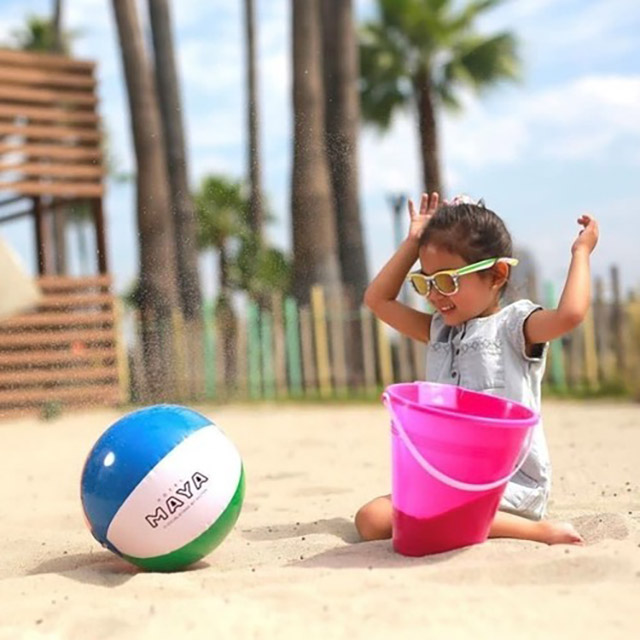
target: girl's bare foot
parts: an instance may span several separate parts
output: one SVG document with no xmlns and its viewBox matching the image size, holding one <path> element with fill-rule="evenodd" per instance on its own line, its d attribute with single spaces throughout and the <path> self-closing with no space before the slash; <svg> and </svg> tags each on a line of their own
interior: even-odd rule
<svg viewBox="0 0 640 640">
<path fill-rule="evenodd" d="M 565 544 L 584 545 L 584 540 L 572 524 L 565 522 L 541 521 L 538 523 L 541 530 L 542 537 L 541 541 L 551 545 L 556 544 Z"/>
</svg>

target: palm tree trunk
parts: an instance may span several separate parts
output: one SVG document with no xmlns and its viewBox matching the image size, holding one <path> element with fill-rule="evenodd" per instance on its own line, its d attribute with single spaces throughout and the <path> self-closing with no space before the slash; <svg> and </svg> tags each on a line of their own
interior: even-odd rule
<svg viewBox="0 0 640 640">
<path fill-rule="evenodd" d="M 255 46 L 255 9 L 254 0 L 245 0 L 246 54 L 247 73 L 248 137 L 249 178 L 250 184 L 249 215 L 250 228 L 258 241 L 258 245 L 262 245 L 264 221 L 260 155 L 257 80 Z"/>
<path fill-rule="evenodd" d="M 54 0 L 54 10 L 52 22 L 53 28 L 53 34 L 54 38 L 53 47 L 54 52 L 62 53 L 62 7 L 63 3 L 62 0 Z"/>
<path fill-rule="evenodd" d="M 359 202 L 358 157 L 358 135 L 360 115 L 360 102 L 358 90 L 359 70 L 359 54 L 353 18 L 352 0 L 322 0 L 322 11 L 324 79 L 326 115 L 326 142 L 334 196 L 339 255 L 343 283 L 346 288 L 346 308 L 349 313 L 345 334 L 345 348 L 349 365 L 350 384 L 355 387 L 360 386 L 364 379 L 361 327 L 359 311 L 368 282 L 368 276 Z"/>
<path fill-rule="evenodd" d="M 219 288 L 220 292 L 216 312 L 218 332 L 222 342 L 222 361 L 225 389 L 228 393 L 234 389 L 237 379 L 236 355 L 237 343 L 237 321 L 232 298 L 232 293 L 229 280 L 229 262 L 225 242 L 219 248 Z"/>
<path fill-rule="evenodd" d="M 67 224 L 67 213 L 65 208 L 52 209 L 52 219 L 53 237 L 55 249 L 55 272 L 60 275 L 67 274 L 67 250 L 65 233 Z M 57 53 L 62 53 L 62 0 L 54 0 L 54 8 L 52 20 L 53 30 L 53 51 Z"/>
<path fill-rule="evenodd" d="M 351 0 L 322 0 L 322 9 L 324 78 L 326 114 L 326 143 L 333 188 L 339 249 L 339 256 L 343 282 L 351 290 L 355 301 L 360 302 L 368 283 L 368 278 L 358 195 L 358 135 L 360 103 L 358 91 L 359 63 Z"/>
<path fill-rule="evenodd" d="M 337 251 L 336 227 L 324 134 L 324 102 L 321 61 L 320 14 L 317 0 L 292 0 L 293 34 L 293 80 L 294 140 L 292 190 L 292 205 L 294 294 L 303 303 L 308 301 L 312 284 L 322 284 L 328 289 L 338 289 L 340 281 L 340 269 Z"/>
<path fill-rule="evenodd" d="M 158 400 L 173 390 L 173 364 L 170 326 L 172 311 L 177 307 L 178 297 L 173 223 L 161 124 L 152 72 L 146 54 L 135 2 L 128 0 L 112 0 L 118 31 L 130 107 L 132 131 L 137 162 L 137 218 L 140 243 L 140 282 L 144 356 L 151 399 Z"/>
<path fill-rule="evenodd" d="M 417 113 L 419 122 L 420 144 L 423 168 L 423 179 L 425 192 L 437 192 L 443 196 L 439 158 L 439 145 L 437 124 L 430 78 L 428 72 L 422 71 L 416 76 L 414 83 L 417 100 Z"/>
<path fill-rule="evenodd" d="M 155 57 L 155 71 L 159 102 L 162 120 L 172 202 L 172 210 L 174 221 L 178 276 L 182 310 L 187 320 L 200 316 L 202 298 L 198 270 L 197 227 L 195 209 L 188 184 L 187 161 L 181 102 L 173 44 L 172 27 L 169 5 L 167 0 L 148 0 Z"/>
</svg>

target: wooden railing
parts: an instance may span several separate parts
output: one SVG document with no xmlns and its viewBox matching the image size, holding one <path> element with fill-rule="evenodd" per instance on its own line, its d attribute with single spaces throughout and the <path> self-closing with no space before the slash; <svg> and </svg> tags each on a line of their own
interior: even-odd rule
<svg viewBox="0 0 640 640">
<path fill-rule="evenodd" d="M 93 63 L 56 55 L 31 53 L 0 49 L 0 190 L 24 196 L 49 196 L 61 198 L 100 198 L 103 194 L 99 118 L 96 112 L 97 100 Z"/>
<path fill-rule="evenodd" d="M 38 280 L 43 295 L 38 309 L 0 323 L 0 418 L 18 414 L 51 410 L 68 407 L 114 405 L 128 397 L 126 375 L 122 375 L 123 360 L 119 353 L 120 345 L 120 332 L 114 299 L 110 291 L 110 276 L 98 276 L 81 278 L 46 276 Z"/>
</svg>

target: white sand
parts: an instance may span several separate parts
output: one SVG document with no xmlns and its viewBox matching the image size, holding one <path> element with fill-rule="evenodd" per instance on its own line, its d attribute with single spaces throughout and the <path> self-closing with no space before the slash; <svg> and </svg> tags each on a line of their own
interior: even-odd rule
<svg viewBox="0 0 640 640">
<path fill-rule="evenodd" d="M 392 553 L 390 542 L 357 544 L 352 519 L 357 508 L 370 497 L 388 491 L 389 462 L 387 420 L 382 407 L 320 407 L 262 406 L 258 408 L 199 407 L 221 425 L 242 452 L 247 472 L 247 496 L 239 522 L 222 546 L 192 570 L 170 575 L 141 573 L 96 544 L 83 523 L 79 498 L 79 478 L 85 455 L 101 432 L 120 415 L 113 410 L 69 415 L 47 424 L 28 419 L 0 424 L 2 466 L 0 530 L 4 551 L 0 568 L 0 639 L 255 638 L 515 638 L 638 638 L 640 631 L 640 407 L 621 403 L 546 403 L 544 416 L 556 471 L 551 516 L 574 521 L 589 543 L 584 549 L 502 539 L 430 558 L 410 559 Z"/>
</svg>

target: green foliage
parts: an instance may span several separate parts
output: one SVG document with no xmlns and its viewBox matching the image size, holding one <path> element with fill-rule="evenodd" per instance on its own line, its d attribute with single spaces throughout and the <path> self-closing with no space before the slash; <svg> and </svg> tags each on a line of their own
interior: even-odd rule
<svg viewBox="0 0 640 640">
<path fill-rule="evenodd" d="M 248 213 L 248 200 L 241 182 L 230 180 L 221 176 L 206 176 L 203 181 L 199 191 L 194 195 L 194 201 L 196 208 L 198 228 L 198 244 L 201 249 L 213 248 L 218 250 L 224 247 L 229 239 L 242 237 L 248 233 L 247 217 Z"/>
<path fill-rule="evenodd" d="M 200 248 L 226 249 L 229 256 L 230 279 L 232 286 L 247 292 L 253 297 L 260 297 L 275 291 L 287 291 L 289 287 L 291 267 L 284 253 L 276 249 L 264 246 L 261 240 L 251 230 L 248 219 L 249 211 L 249 203 L 247 191 L 243 183 L 220 176 L 208 176 L 203 180 L 200 190 L 194 195 L 198 224 L 198 241 Z M 273 219 L 271 215 L 266 214 L 267 221 Z"/>
<path fill-rule="evenodd" d="M 499 4 L 502 0 L 470 0 L 462 5 L 453 0 L 378 0 L 378 17 L 362 26 L 360 41 L 362 114 L 364 119 L 383 129 L 388 128 L 395 110 L 411 105 L 416 84 L 424 78 L 430 85 L 434 98 L 447 108 L 459 107 L 459 90 L 466 87 L 479 91 L 501 81 L 518 78 L 519 64 L 516 39 L 508 32 L 489 35 L 480 34 L 473 29 L 477 18 L 483 13 Z"/>
<path fill-rule="evenodd" d="M 236 260 L 236 269 L 234 273 L 238 287 L 248 292 L 252 297 L 259 298 L 276 291 L 288 292 L 291 284 L 291 265 L 284 253 L 278 249 L 259 246 L 252 234 L 242 240 Z"/>
<path fill-rule="evenodd" d="M 53 22 L 50 18 L 34 15 L 29 15 L 26 20 L 26 25 L 18 30 L 14 30 L 12 34 L 13 40 L 13 46 L 19 49 L 27 51 L 44 52 L 50 52 L 56 50 L 55 35 L 55 30 Z M 78 36 L 78 32 L 67 31 L 63 31 L 61 35 L 61 53 L 70 55 L 72 41 Z"/>
</svg>

